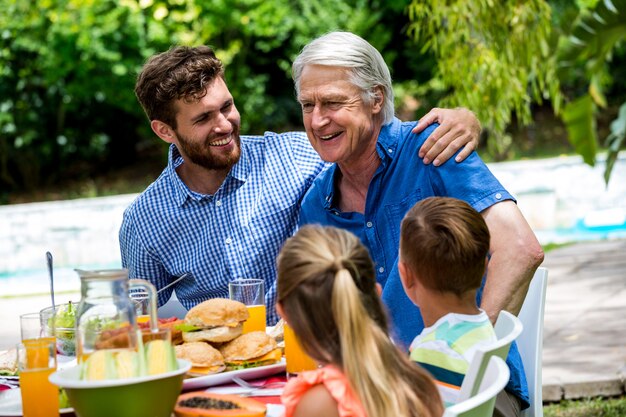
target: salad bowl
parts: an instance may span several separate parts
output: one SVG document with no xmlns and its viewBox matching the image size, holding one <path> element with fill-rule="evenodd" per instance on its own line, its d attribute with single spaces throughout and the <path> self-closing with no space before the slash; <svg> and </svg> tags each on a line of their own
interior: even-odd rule
<svg viewBox="0 0 626 417">
<path fill-rule="evenodd" d="M 66 356 L 76 356 L 75 330 L 75 326 L 77 303 L 68 302 L 70 303 L 56 305 L 56 315 L 53 306 L 45 308 L 40 311 L 40 317 L 42 330 L 46 336 L 52 336 L 56 337 L 57 343 L 57 352 Z"/>
<path fill-rule="evenodd" d="M 54 372 L 50 377 L 50 381 L 66 391 L 70 403 L 78 416 L 85 417 L 170 417 L 182 388 L 184 376 L 191 367 L 190 362 L 178 359 L 178 369 L 156 375 L 118 379 L 89 381 L 80 379 L 80 367 L 78 366 Z"/>
</svg>

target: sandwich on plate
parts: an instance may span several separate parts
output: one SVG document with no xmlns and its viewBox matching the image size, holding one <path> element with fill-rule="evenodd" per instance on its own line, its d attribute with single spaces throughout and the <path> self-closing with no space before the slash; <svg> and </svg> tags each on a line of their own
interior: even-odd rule
<svg viewBox="0 0 626 417">
<path fill-rule="evenodd" d="M 282 352 L 275 340 L 264 332 L 258 331 L 248 333 L 244 334 L 225 344 L 220 347 L 220 352 L 222 353 L 227 371 L 235 370 L 267 365 L 274 364 L 280 361 L 282 356 Z"/>
<path fill-rule="evenodd" d="M 205 342 L 188 342 L 174 347 L 175 351 L 176 357 L 181 359 L 185 359 L 191 362 L 192 368 L 186 373 L 191 376 L 202 376 L 222 372 L 225 368 L 223 357 L 219 351 L 209 344 Z"/>
<path fill-rule="evenodd" d="M 249 316 L 248 310 L 244 304 L 233 300 L 221 298 L 213 298 L 198 304 L 190 309 L 186 314 L 183 325 L 176 326 L 182 331 L 182 338 L 184 342 L 196 342 L 200 341 L 214 343 L 221 343 L 230 341 L 242 334 L 242 328 L 243 322 L 247 320 Z"/>
</svg>

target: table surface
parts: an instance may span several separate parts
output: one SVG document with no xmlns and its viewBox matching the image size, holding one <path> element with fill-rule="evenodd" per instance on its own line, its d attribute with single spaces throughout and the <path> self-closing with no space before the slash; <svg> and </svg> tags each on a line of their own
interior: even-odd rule
<svg viewBox="0 0 626 417">
<path fill-rule="evenodd" d="M 268 406 L 267 417 L 277 417 L 282 416 L 284 412 L 284 408 L 281 403 L 280 399 L 280 395 L 282 388 L 286 382 L 286 377 L 284 372 L 269 377 L 253 380 L 248 380 L 249 383 L 258 387 L 259 389 L 266 390 L 265 394 L 257 395 L 246 395 L 245 397 L 257 400 L 264 403 Z M 217 393 L 242 394 L 248 393 L 250 389 L 241 387 L 233 382 L 205 389 L 185 391 L 187 392 L 204 391 Z M 62 417 L 76 417 L 75 412 L 62 413 Z M 4 385 L 0 385 L 0 391 L 11 389 Z M 22 417 L 19 414 L 14 417 Z M 263 387 L 268 385 L 268 389 Z"/>
</svg>

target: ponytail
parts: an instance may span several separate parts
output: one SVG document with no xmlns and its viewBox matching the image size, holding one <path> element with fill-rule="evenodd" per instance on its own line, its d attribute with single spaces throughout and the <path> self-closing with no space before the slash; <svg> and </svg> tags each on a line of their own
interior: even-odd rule
<svg viewBox="0 0 626 417">
<path fill-rule="evenodd" d="M 396 359 L 404 354 L 399 352 L 388 337 L 370 317 L 362 302 L 360 292 L 348 270 L 342 269 L 336 273 L 331 303 L 338 330 L 343 361 L 343 370 L 353 389 L 370 417 L 401 416 L 430 416 L 431 414 L 425 406 L 413 386 L 403 379 L 401 367 L 417 368 L 416 364 Z M 418 379 L 426 385 L 433 384 L 424 372 Z"/>
<path fill-rule="evenodd" d="M 412 417 L 439 417 L 443 410 L 439 394 L 431 377 L 395 346 L 388 336 L 387 317 L 376 289 L 375 269 L 367 250 L 353 234 L 343 230 L 329 227 L 305 226 L 286 242 L 278 258 L 278 300 L 289 319 L 289 323 L 298 337 L 303 348 L 308 354 L 320 363 L 333 365 L 342 370 L 369 417 L 407 416 Z M 324 308 L 330 300 L 331 308 Z"/>
</svg>

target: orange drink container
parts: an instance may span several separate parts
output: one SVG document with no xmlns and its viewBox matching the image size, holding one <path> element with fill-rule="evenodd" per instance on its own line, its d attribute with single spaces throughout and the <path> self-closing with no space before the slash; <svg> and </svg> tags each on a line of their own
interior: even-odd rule
<svg viewBox="0 0 626 417">
<path fill-rule="evenodd" d="M 266 305 L 253 305 L 251 306 L 247 306 L 248 311 L 250 315 L 248 319 L 243 323 L 243 333 L 246 333 L 254 331 L 266 331 Z"/>
<path fill-rule="evenodd" d="M 292 375 L 304 371 L 316 369 L 317 365 L 315 361 L 303 351 L 295 334 L 286 322 L 284 328 L 284 336 L 285 350 L 286 366 L 287 376 Z"/>
<path fill-rule="evenodd" d="M 40 312 L 35 312 L 33 313 L 28 313 L 20 315 L 20 324 L 21 340 L 38 339 L 45 335 L 42 328 L 41 317 Z"/>
<path fill-rule="evenodd" d="M 246 305 L 249 313 L 249 318 L 243 323 L 243 333 L 247 333 L 253 331 L 266 331 L 266 309 L 265 302 L 264 281 L 260 279 L 244 279 L 240 278 L 229 282 L 229 299 L 238 301 Z"/>
<path fill-rule="evenodd" d="M 43 338 L 41 339 L 31 339 L 17 345 L 19 374 L 23 413 L 23 417 L 48 417 L 59 416 L 59 388 L 49 382 L 48 378 L 56 369 L 56 343 L 54 338 Z"/>
</svg>

